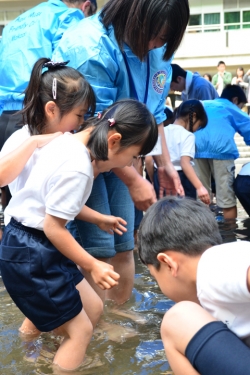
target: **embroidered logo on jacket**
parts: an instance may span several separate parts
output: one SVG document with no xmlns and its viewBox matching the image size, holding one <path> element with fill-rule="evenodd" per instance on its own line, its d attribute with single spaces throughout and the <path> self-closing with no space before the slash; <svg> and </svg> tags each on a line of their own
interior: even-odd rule
<svg viewBox="0 0 250 375">
<path fill-rule="evenodd" d="M 157 93 L 162 94 L 163 92 L 164 87 L 166 82 L 167 76 L 167 75 L 166 71 L 162 70 L 155 73 L 152 79 L 152 84 L 154 89 Z"/>
</svg>

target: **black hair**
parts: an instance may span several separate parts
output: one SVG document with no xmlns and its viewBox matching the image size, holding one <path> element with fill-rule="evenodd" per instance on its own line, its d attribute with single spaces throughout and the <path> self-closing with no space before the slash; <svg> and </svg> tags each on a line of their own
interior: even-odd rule
<svg viewBox="0 0 250 375">
<path fill-rule="evenodd" d="M 139 256 L 142 262 L 147 265 L 152 264 L 156 269 L 160 269 L 160 264 L 156 256 L 161 252 L 170 250 L 182 253 L 189 256 L 196 256 L 201 255 L 207 248 L 223 243 L 216 220 L 212 212 L 206 205 L 199 201 L 192 200 L 192 199 L 169 196 L 161 199 L 150 207 L 146 212 L 141 222 L 138 233 L 138 246 Z"/>
<path fill-rule="evenodd" d="M 179 76 L 180 76 L 186 79 L 187 73 L 187 72 L 178 65 L 176 64 L 171 64 L 172 70 L 172 82 L 174 82 L 178 83 L 177 78 Z"/>
<path fill-rule="evenodd" d="M 42 134 L 46 126 L 46 119 L 44 107 L 47 102 L 54 101 L 59 108 L 61 117 L 70 112 L 74 108 L 80 105 L 81 103 L 86 102 L 88 108 L 91 115 L 93 115 L 95 111 L 95 95 L 93 89 L 80 72 L 70 67 L 65 66 L 66 63 L 53 63 L 49 58 L 40 58 L 33 67 L 29 84 L 25 91 L 24 103 L 24 107 L 20 112 L 23 116 L 24 123 L 28 124 L 29 130 L 31 135 Z M 53 84 L 55 78 L 56 80 L 56 98 L 53 97 Z M 47 64 L 47 69 L 44 73 L 42 71 Z"/>
<path fill-rule="evenodd" d="M 232 102 L 233 98 L 237 97 L 238 99 L 238 104 L 247 102 L 247 99 L 245 94 L 241 87 L 237 85 L 234 85 L 228 84 L 223 90 L 220 98 L 227 99 Z"/>
<path fill-rule="evenodd" d="M 196 116 L 196 120 L 200 120 L 201 121 L 200 126 L 200 128 L 204 128 L 207 124 L 208 120 L 206 112 L 203 105 L 201 101 L 195 99 L 191 99 L 181 103 L 179 107 L 178 106 L 175 115 L 175 119 L 181 117 L 183 118 L 188 116 L 189 118 L 189 129 L 192 133 L 193 131 L 193 115 L 195 112 Z"/>
<path fill-rule="evenodd" d="M 131 99 L 125 99 L 116 102 L 103 112 L 101 117 L 90 118 L 85 124 L 85 128 L 88 127 L 94 126 L 87 145 L 93 158 L 97 160 L 108 160 L 108 147 L 107 140 L 108 132 L 113 129 L 122 135 L 120 143 L 120 150 L 133 145 L 141 145 L 140 155 L 146 155 L 152 150 L 156 143 L 158 138 L 158 127 L 154 117 L 144 104 L 138 101 Z"/>
<path fill-rule="evenodd" d="M 222 64 L 226 65 L 224 61 L 219 61 L 217 65 L 217 67 Z"/>
<path fill-rule="evenodd" d="M 104 6 L 100 14 L 103 25 L 107 28 L 112 24 L 114 28 L 116 39 L 121 50 L 123 50 L 124 41 L 126 41 L 135 55 L 142 61 L 148 53 L 148 43 L 153 39 L 162 31 L 166 34 L 164 42 L 168 44 L 162 59 L 167 60 L 172 56 L 179 46 L 183 37 L 189 18 L 190 13 L 188 0 L 109 0 Z"/>
<path fill-rule="evenodd" d="M 212 81 L 212 77 L 209 73 L 205 73 L 203 76 L 203 77 L 207 76 L 208 77 L 210 82 Z"/>
<path fill-rule="evenodd" d="M 165 107 L 164 112 L 165 113 L 167 117 L 166 120 L 165 119 L 163 123 L 164 127 L 169 125 L 170 123 L 171 125 L 173 121 L 174 123 L 175 114 L 174 116 L 174 111 L 167 107 Z"/>
</svg>

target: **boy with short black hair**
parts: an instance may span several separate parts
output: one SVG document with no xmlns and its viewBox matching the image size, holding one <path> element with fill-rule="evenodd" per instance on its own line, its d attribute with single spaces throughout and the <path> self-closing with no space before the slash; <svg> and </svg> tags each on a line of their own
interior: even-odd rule
<svg viewBox="0 0 250 375">
<path fill-rule="evenodd" d="M 230 374 L 245 375 L 250 371 L 250 318 L 249 314 L 250 302 L 250 242 L 242 241 L 223 244 L 216 221 L 211 211 L 203 203 L 185 198 L 165 197 L 149 208 L 144 217 L 139 228 L 138 245 L 140 259 L 146 264 L 164 294 L 175 302 L 179 302 L 165 314 L 161 327 L 161 334 L 167 358 L 175 375 L 226 375 Z"/>
</svg>

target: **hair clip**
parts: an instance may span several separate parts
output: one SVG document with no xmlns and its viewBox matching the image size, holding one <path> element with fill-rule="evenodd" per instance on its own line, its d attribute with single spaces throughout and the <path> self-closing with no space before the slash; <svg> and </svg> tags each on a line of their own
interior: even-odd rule
<svg viewBox="0 0 250 375">
<path fill-rule="evenodd" d="M 69 63 L 69 59 L 68 61 L 64 61 L 58 62 L 50 61 L 43 64 L 43 68 L 54 69 L 58 67 L 62 67 L 68 64 Z"/>
<path fill-rule="evenodd" d="M 108 119 L 109 124 L 110 122 L 109 126 L 111 127 L 115 125 L 115 119 L 113 118 L 109 118 L 111 119 Z"/>
<path fill-rule="evenodd" d="M 58 98 L 57 97 L 57 79 L 55 78 L 53 78 L 52 89 L 53 100 L 54 99 Z"/>
<path fill-rule="evenodd" d="M 100 112 L 97 113 L 97 118 L 100 119 L 101 119 L 102 115 L 102 113 Z"/>
</svg>

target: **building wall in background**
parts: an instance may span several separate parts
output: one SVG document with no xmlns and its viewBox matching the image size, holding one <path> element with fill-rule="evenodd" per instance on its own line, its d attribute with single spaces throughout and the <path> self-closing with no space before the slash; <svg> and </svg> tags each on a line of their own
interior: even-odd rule
<svg viewBox="0 0 250 375">
<path fill-rule="evenodd" d="M 213 75 L 217 72 L 216 65 L 221 60 L 225 61 L 228 70 L 234 75 L 237 67 L 242 65 L 245 70 L 250 69 L 250 45 L 249 41 L 250 29 L 250 0 L 189 0 L 190 6 L 190 20 L 182 43 L 175 56 L 175 62 L 184 68 L 194 71 L 198 71 L 202 74 L 207 72 Z"/>
<path fill-rule="evenodd" d="M 198 71 L 202 74 L 206 72 L 213 74 L 217 72 L 216 67 L 219 60 L 225 61 L 228 70 L 234 74 L 238 66 L 243 66 L 245 70 L 250 69 L 250 45 L 249 41 L 250 29 L 250 0 L 189 0 L 190 6 L 190 21 L 182 43 L 180 47 L 176 53 L 174 61 L 184 68 L 194 71 Z M 3 27 L 10 21 L 27 10 L 42 2 L 38 0 L 16 0 L 12 1 L 0 0 L 0 35 L 1 37 Z M 97 0 L 99 10 L 108 0 Z"/>
</svg>

